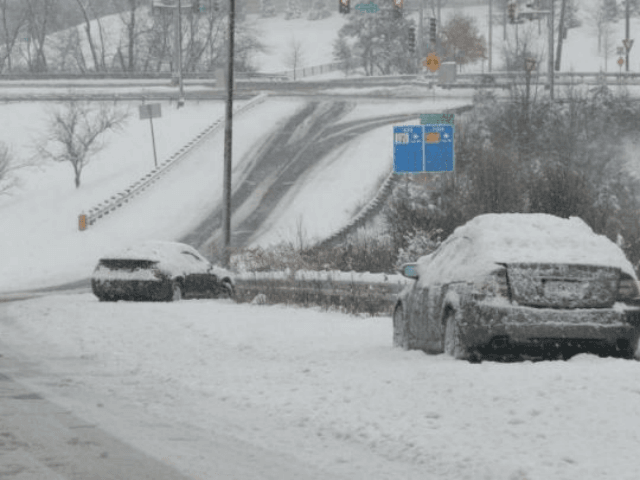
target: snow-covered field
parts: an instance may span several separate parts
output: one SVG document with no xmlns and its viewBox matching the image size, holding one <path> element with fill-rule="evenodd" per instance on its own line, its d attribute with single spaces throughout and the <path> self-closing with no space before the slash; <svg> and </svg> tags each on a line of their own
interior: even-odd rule
<svg viewBox="0 0 640 480">
<path fill-rule="evenodd" d="M 58 296 L 3 305 L 0 320 L 0 342 L 11 351 L 17 350 L 43 371 L 42 382 L 31 385 L 60 404 L 76 408 L 79 414 L 141 449 L 200 478 L 211 478 L 210 457 L 197 439 L 218 428 L 232 436 L 276 452 L 284 452 L 301 461 L 348 479 L 517 480 L 633 480 L 640 473 L 640 362 L 580 355 L 570 360 L 505 364 L 486 362 L 478 365 L 391 347 L 392 328 L 390 318 L 364 318 L 284 306 L 261 307 L 214 300 L 186 301 L 176 304 L 99 303 L 91 294 Z M 191 441 L 179 443 L 172 452 L 158 442 L 180 427 L 188 430 Z M 93 392 L 94 403 L 78 400 L 88 391 Z M 111 412 L 115 421 L 99 420 Z"/>
</svg>

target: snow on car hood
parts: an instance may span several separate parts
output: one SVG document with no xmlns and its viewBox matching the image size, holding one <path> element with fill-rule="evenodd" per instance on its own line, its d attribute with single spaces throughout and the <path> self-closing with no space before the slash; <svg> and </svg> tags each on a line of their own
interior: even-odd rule
<svg viewBox="0 0 640 480">
<path fill-rule="evenodd" d="M 418 259 L 418 271 L 421 283 L 446 282 L 457 280 L 470 280 L 495 270 L 497 263 L 554 263 L 585 264 L 617 267 L 637 280 L 633 267 L 619 247 L 605 236 L 596 234 L 591 229 L 583 220 L 577 217 L 566 219 L 546 214 L 487 214 L 476 217 L 464 225 L 457 228 L 449 238 L 433 253 Z"/>
</svg>

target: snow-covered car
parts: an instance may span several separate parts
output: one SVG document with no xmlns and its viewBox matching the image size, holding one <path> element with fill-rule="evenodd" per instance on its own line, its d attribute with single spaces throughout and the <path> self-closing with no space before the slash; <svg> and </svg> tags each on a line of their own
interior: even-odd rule
<svg viewBox="0 0 640 480">
<path fill-rule="evenodd" d="M 148 241 L 100 259 L 93 273 L 91 282 L 93 293 L 102 301 L 131 300 L 146 301 L 144 300 L 175 301 L 185 298 L 229 298 L 235 296 L 235 282 L 232 272 L 211 264 L 195 249 L 186 244 L 162 241 Z"/>
<path fill-rule="evenodd" d="M 566 219 L 544 214 L 487 214 L 476 217 L 456 230 L 432 253 L 402 267 L 402 275 L 414 279 L 398 296 L 393 315 L 393 339 L 395 345 L 408 349 L 420 349 L 430 353 L 446 353 L 460 359 L 479 360 L 486 355 L 524 355 L 566 358 L 576 353 L 587 352 L 630 358 L 637 354 L 640 331 L 640 310 L 637 306 L 638 282 L 633 267 L 619 247 L 604 236 L 595 234 L 585 222 L 575 217 Z"/>
</svg>

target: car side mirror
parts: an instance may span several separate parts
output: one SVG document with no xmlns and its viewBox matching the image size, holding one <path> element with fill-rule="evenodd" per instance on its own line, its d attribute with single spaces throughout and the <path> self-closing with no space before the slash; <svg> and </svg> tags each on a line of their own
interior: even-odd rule
<svg viewBox="0 0 640 480">
<path fill-rule="evenodd" d="M 401 268 L 401 274 L 406 277 L 412 279 L 416 279 L 416 281 L 419 277 L 417 270 L 417 264 L 413 263 L 409 264 L 404 264 Z"/>
</svg>

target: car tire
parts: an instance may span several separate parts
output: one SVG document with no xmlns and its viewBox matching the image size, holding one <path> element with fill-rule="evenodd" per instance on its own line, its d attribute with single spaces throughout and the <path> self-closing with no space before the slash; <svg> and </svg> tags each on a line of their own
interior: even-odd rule
<svg viewBox="0 0 640 480">
<path fill-rule="evenodd" d="M 171 285 L 171 291 L 169 301 L 174 302 L 182 300 L 183 296 L 182 288 L 179 282 L 175 281 L 173 281 Z"/>
<path fill-rule="evenodd" d="M 447 313 L 443 323 L 445 324 L 444 343 L 444 353 L 451 356 L 456 359 L 461 360 L 467 358 L 467 350 L 461 339 L 459 327 L 456 317 L 455 311 L 451 310 Z"/>
<path fill-rule="evenodd" d="M 409 347 L 408 329 L 404 318 L 404 314 L 402 305 L 397 305 L 393 313 L 393 345 L 396 347 L 400 347 L 408 351 Z"/>
<path fill-rule="evenodd" d="M 235 288 L 231 283 L 227 281 L 223 281 L 221 284 L 221 293 L 219 294 L 219 298 L 232 299 L 236 298 L 235 297 Z"/>
<path fill-rule="evenodd" d="M 623 349 L 619 349 L 613 354 L 619 358 L 630 359 L 640 359 L 639 357 L 636 357 L 636 352 L 637 352 L 640 340 L 640 336 L 635 334 L 632 338 L 628 339 L 624 342 L 626 344 Z"/>
</svg>

